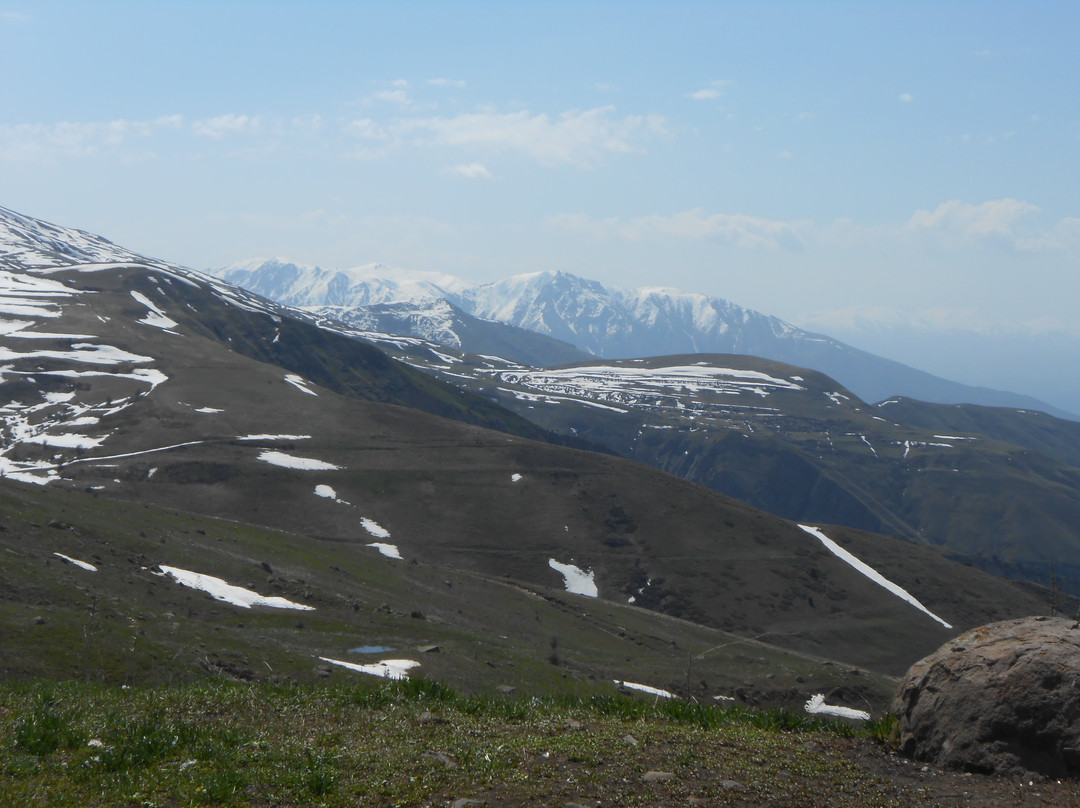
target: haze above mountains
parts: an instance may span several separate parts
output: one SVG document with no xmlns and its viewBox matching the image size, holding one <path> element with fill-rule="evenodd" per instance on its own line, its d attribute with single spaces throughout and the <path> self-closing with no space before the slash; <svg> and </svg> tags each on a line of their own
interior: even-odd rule
<svg viewBox="0 0 1080 808">
<path fill-rule="evenodd" d="M 1023 392 L 994 390 L 962 384 L 869 353 L 719 298 L 655 286 L 623 291 L 562 272 L 539 272 L 476 286 L 442 273 L 405 271 L 379 264 L 336 270 L 276 260 L 255 259 L 212 270 L 213 274 L 278 302 L 308 308 L 367 330 L 383 330 L 416 336 L 475 353 L 493 353 L 537 365 L 559 364 L 590 356 L 612 359 L 699 353 L 729 353 L 754 356 L 816 369 L 833 377 L 869 403 L 898 395 L 936 403 L 966 403 L 1042 410 L 1057 416 L 1076 419 L 1076 415 Z M 499 352 L 490 334 L 487 341 L 479 335 L 489 330 L 470 318 L 503 323 L 564 342 L 562 349 L 550 344 L 550 354 L 535 346 L 526 353 Z M 583 352 L 578 358 L 564 349 L 567 344 Z"/>
</svg>

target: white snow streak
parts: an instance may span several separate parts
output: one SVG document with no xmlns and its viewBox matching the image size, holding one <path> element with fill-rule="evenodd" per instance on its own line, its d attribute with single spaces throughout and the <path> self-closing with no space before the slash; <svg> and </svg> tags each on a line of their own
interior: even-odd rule
<svg viewBox="0 0 1080 808">
<path fill-rule="evenodd" d="M 675 694 L 665 690 L 641 684 L 629 682 L 622 680 L 614 679 L 615 684 L 625 688 L 657 696 L 661 698 L 676 698 Z"/>
<path fill-rule="evenodd" d="M 240 441 L 277 441 L 306 440 L 311 438 L 311 435 L 288 434 L 250 434 L 243 436 L 238 436 L 236 439 Z"/>
<path fill-rule="evenodd" d="M 76 559 L 58 552 L 54 552 L 53 555 L 62 559 L 67 562 L 72 564 L 82 569 L 93 572 L 98 571 L 96 566 L 87 562 Z"/>
<path fill-rule="evenodd" d="M 311 458 L 293 456 L 280 452 L 267 450 L 260 453 L 258 459 L 276 466 L 293 469 L 304 470 L 339 470 L 339 466 L 323 461 Z"/>
<path fill-rule="evenodd" d="M 948 629 L 954 627 L 930 611 L 913 596 L 900 586 L 892 582 L 849 552 L 824 535 L 820 528 L 799 524 L 801 529 L 820 540 L 827 549 L 839 558 L 873 581 L 898 597 L 914 606 Z"/>
</svg>

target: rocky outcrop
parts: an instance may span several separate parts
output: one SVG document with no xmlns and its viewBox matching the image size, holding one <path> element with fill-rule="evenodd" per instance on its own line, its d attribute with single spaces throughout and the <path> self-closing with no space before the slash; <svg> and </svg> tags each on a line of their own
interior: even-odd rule
<svg viewBox="0 0 1080 808">
<path fill-rule="evenodd" d="M 1031 617 L 985 625 L 959 636 L 913 666 L 901 682 L 892 708 L 900 720 L 902 751 L 913 758 L 952 768 L 996 774 L 1040 773 L 1051 777 L 1080 776 L 1080 622 L 1063 618 Z"/>
</svg>

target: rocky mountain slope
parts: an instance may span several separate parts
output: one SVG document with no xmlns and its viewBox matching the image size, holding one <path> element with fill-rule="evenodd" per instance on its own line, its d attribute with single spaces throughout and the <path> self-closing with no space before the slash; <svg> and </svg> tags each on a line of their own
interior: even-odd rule
<svg viewBox="0 0 1080 808">
<path fill-rule="evenodd" d="M 135 619 L 148 607 L 141 591 L 214 577 L 255 594 L 317 607 L 314 616 L 258 619 L 262 640 L 311 649 L 291 634 L 314 622 L 333 634 L 349 599 L 370 604 L 389 565 L 415 565 L 427 571 L 424 585 L 399 583 L 421 616 L 429 608 L 452 610 L 455 575 L 505 583 L 543 599 L 552 591 L 569 591 L 568 608 L 583 616 L 611 613 L 612 626 L 626 625 L 612 608 L 659 615 L 884 672 L 897 673 L 958 629 L 1040 608 L 1047 595 L 945 561 L 936 551 L 849 529 L 793 524 L 678 478 L 629 461 L 539 441 L 549 433 L 491 401 L 424 375 L 347 332 L 190 270 L 133 255 L 101 239 L 0 211 L 5 226 L 0 273 L 4 398 L 0 460 L 10 498 L 4 535 L 13 539 L 3 565 L 6 621 L 18 623 L 63 589 L 42 562 L 71 576 L 86 571 L 68 559 L 121 565 L 122 578 L 90 577 L 64 596 L 67 632 L 106 602 L 113 620 Z M 120 535 L 90 518 L 106 501 L 145 510 L 145 525 Z M 618 674 L 590 654 L 588 636 L 569 628 L 561 640 L 587 671 Z M 544 636 L 544 618 L 514 607 L 521 646 Z M 235 604 L 202 612 L 186 597 L 169 614 L 198 614 L 200 621 L 236 620 Z M 466 618 L 463 602 L 459 631 L 497 636 L 498 623 Z M 272 543 L 206 525 L 206 518 L 247 531 L 282 530 Z M 285 578 L 258 566 L 271 545 Z M 59 653 L 51 642 L 24 646 L 26 655 L 43 655 Z M 200 630 L 203 658 L 215 647 L 214 634 Z M 454 658 L 462 677 L 483 659 Z M 365 611 L 357 620 L 365 632 L 382 619 Z M 320 623 L 328 598 L 335 603 L 332 623 Z M 487 583 L 472 597 L 497 601 Z M 877 580 L 842 550 L 885 577 Z"/>
<path fill-rule="evenodd" d="M 965 403 L 1035 409 L 1069 417 L 1052 406 L 1025 395 L 963 385 L 854 348 L 829 337 L 801 330 L 783 321 L 718 298 L 666 288 L 614 289 L 562 272 L 540 272 L 472 286 L 456 278 L 435 273 L 410 273 L 376 264 L 351 270 L 329 270 L 285 262 L 255 260 L 213 270 L 216 275 L 277 301 L 303 307 L 336 306 L 335 315 L 358 325 L 372 322 L 366 308 L 393 303 L 409 305 L 410 317 L 380 326 L 395 333 L 423 338 L 473 353 L 494 354 L 533 365 L 548 366 L 573 361 L 556 354 L 509 355 L 477 337 L 463 343 L 460 329 L 437 311 L 444 300 L 472 317 L 503 323 L 558 340 L 594 356 L 611 359 L 701 353 L 725 353 L 755 356 L 813 369 L 833 377 L 864 400 L 874 402 L 894 395 L 941 403 Z"/>
</svg>

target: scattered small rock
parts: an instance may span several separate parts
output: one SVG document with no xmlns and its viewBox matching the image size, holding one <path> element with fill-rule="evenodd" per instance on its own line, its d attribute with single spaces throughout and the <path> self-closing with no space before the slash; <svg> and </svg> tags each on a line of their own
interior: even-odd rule
<svg viewBox="0 0 1080 808">
<path fill-rule="evenodd" d="M 460 798 L 451 803 L 451 808 L 468 808 L 471 806 L 485 806 L 489 805 L 488 801 L 468 798 Z"/>
<path fill-rule="evenodd" d="M 627 734 L 623 740 L 629 744 L 633 746 L 637 746 L 638 742 L 636 738 L 631 734 Z"/>
<path fill-rule="evenodd" d="M 574 730 L 583 728 L 581 722 L 571 717 L 572 718 L 567 718 L 565 726 L 569 729 L 574 729 Z"/>
<path fill-rule="evenodd" d="M 499 694 L 505 697 L 511 697 L 515 694 L 516 688 L 509 685 L 504 684 L 502 685 L 498 685 L 495 689 Z"/>
<path fill-rule="evenodd" d="M 425 750 L 422 754 L 423 758 L 436 761 L 443 764 L 448 768 L 456 768 L 458 764 L 452 757 L 441 752 L 432 750 Z M 482 803 L 469 802 L 465 804 L 484 804 Z"/>
<path fill-rule="evenodd" d="M 416 650 L 420 653 L 440 653 L 440 646 L 436 645 L 425 645 L 423 646 L 418 646 Z"/>
<path fill-rule="evenodd" d="M 740 792 L 746 791 L 746 787 L 741 783 L 737 781 L 727 779 L 721 782 L 721 787 L 726 790 Z"/>
<path fill-rule="evenodd" d="M 674 773 L 662 771 L 658 771 L 650 770 L 645 773 L 643 777 L 645 781 L 650 782 L 674 779 L 675 777 Z"/>
<path fill-rule="evenodd" d="M 32 621 L 34 625 L 43 625 L 47 623 L 47 619 L 43 616 L 39 616 L 34 617 Z"/>
</svg>

